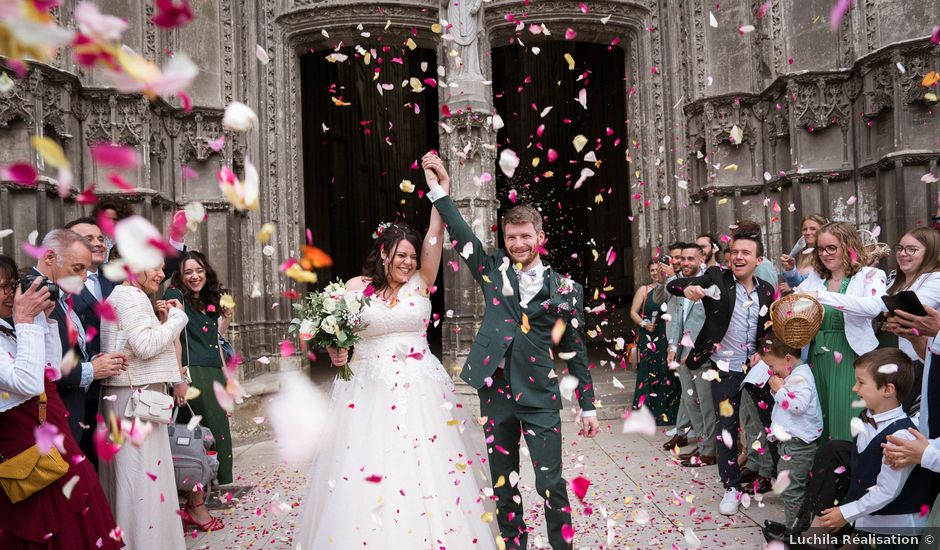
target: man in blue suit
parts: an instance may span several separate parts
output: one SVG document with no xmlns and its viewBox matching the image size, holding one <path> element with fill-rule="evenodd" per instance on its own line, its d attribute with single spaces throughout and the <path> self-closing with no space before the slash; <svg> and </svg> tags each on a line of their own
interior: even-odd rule
<svg viewBox="0 0 940 550">
<path fill-rule="evenodd" d="M 91 263 L 87 270 L 85 284 L 81 292 L 72 296 L 73 310 L 78 316 L 88 336 L 85 343 L 85 350 L 89 357 L 94 357 L 100 354 L 100 319 L 97 309 L 99 304 L 107 299 L 115 285 L 105 277 L 101 269 L 107 254 L 106 240 L 96 220 L 89 218 L 79 218 L 65 225 L 65 229 L 69 229 L 84 238 L 91 247 Z M 83 429 L 79 442 L 81 449 L 97 465 L 97 458 L 94 452 L 93 440 L 100 393 L 100 384 L 97 376 L 85 391 L 83 423 L 88 429 Z"/>
</svg>

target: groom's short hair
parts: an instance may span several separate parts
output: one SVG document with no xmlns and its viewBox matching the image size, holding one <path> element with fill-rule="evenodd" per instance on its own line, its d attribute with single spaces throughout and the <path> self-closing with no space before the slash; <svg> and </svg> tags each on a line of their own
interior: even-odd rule
<svg viewBox="0 0 940 550">
<path fill-rule="evenodd" d="M 526 205 L 516 205 L 503 215 L 501 224 L 504 229 L 509 224 L 519 224 L 532 223 L 537 234 L 543 230 L 541 214 L 533 207 Z"/>
</svg>

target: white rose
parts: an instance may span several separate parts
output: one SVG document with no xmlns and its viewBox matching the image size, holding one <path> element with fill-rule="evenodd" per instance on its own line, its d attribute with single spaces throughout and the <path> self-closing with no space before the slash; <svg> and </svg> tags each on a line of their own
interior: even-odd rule
<svg viewBox="0 0 940 550">
<path fill-rule="evenodd" d="M 320 329 L 329 334 L 334 335 L 338 332 L 339 328 L 338 323 L 336 318 L 332 316 L 328 316 L 320 323 Z"/>
<path fill-rule="evenodd" d="M 332 313 L 336 310 L 337 304 L 336 300 L 332 298 L 328 298 L 323 301 L 323 309 L 328 313 Z"/>
<path fill-rule="evenodd" d="M 357 297 L 353 294 L 347 294 L 344 299 L 348 310 L 351 314 L 358 314 L 361 308 L 361 305 Z"/>
<path fill-rule="evenodd" d="M 315 322 L 309 319 L 304 319 L 300 325 L 299 330 L 299 335 L 302 340 L 307 341 L 311 339 L 315 336 L 318 331 L 317 326 Z"/>
</svg>

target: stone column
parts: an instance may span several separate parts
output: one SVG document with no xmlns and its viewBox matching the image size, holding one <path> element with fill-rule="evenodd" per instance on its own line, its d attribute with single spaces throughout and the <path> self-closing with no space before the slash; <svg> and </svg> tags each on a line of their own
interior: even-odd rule
<svg viewBox="0 0 940 550">
<path fill-rule="evenodd" d="M 483 0 L 452 1 L 442 5 L 441 14 L 444 35 L 439 52 L 439 59 L 444 71 L 439 88 L 441 106 L 440 137 L 440 152 L 452 180 L 450 194 L 461 213 L 489 251 L 497 246 L 496 234 L 492 229 L 497 222 L 498 203 L 495 186 L 496 133 L 493 129 L 493 108 L 491 83 L 491 67 L 487 54 L 490 45 L 483 29 Z M 445 305 L 447 309 L 443 339 L 443 362 L 455 380 L 465 406 L 479 413 L 476 391 L 460 380 L 458 376 L 477 332 L 485 308 L 482 293 L 456 251 L 451 249 L 449 236 L 445 234 L 444 271 Z"/>
</svg>

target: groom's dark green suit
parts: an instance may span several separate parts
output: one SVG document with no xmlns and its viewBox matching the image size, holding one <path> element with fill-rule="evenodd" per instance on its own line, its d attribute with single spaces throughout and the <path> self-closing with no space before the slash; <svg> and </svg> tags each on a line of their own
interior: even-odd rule
<svg viewBox="0 0 940 550">
<path fill-rule="evenodd" d="M 512 297 L 503 295 L 503 274 L 499 269 L 507 255 L 501 248 L 489 255 L 448 195 L 433 201 L 446 224 L 450 236 L 484 294 L 486 305 L 483 321 L 460 376 L 478 391 L 485 423 L 491 475 L 498 504 L 497 516 L 500 530 L 509 548 L 527 548 L 527 532 L 519 491 L 510 481 L 510 473 L 519 472 L 520 437 L 524 435 L 533 464 L 537 491 L 545 500 L 545 513 L 550 545 L 556 550 L 573 546 L 565 540 L 564 531 L 572 522 L 562 466 L 560 409 L 563 405 L 551 352 L 553 346 L 552 331 L 559 319 L 567 325 L 559 344 L 560 351 L 575 354 L 568 361 L 569 373 L 579 381 L 575 395 L 582 410 L 594 411 L 594 395 L 583 332 L 583 288 L 546 267 L 540 291 L 523 307 L 520 301 L 519 278 L 512 267 L 505 272 L 513 291 Z"/>
</svg>

